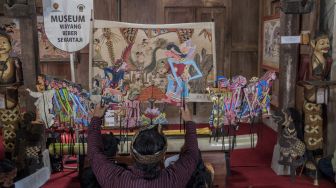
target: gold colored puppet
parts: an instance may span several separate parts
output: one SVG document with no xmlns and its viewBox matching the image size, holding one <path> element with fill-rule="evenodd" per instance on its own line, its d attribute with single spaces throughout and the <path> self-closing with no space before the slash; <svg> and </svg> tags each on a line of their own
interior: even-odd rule
<svg viewBox="0 0 336 188">
<path fill-rule="evenodd" d="M 311 45 L 314 51 L 313 52 L 312 58 L 311 73 L 311 78 L 309 79 L 320 80 L 325 80 L 328 76 L 330 71 L 330 67 L 328 65 L 327 59 L 325 56 L 329 51 L 330 47 L 330 43 L 329 39 L 327 35 L 323 35 L 311 41 Z"/>
<path fill-rule="evenodd" d="M 3 127 L 4 143 L 6 152 L 12 153 L 14 149 L 15 137 L 15 129 L 20 119 L 20 115 L 18 107 L 18 88 L 23 82 L 23 76 L 22 71 L 21 64 L 18 58 L 10 57 L 10 51 L 12 50 L 11 39 L 9 35 L 5 31 L 0 30 L 0 96 L 0 121 Z"/>
</svg>

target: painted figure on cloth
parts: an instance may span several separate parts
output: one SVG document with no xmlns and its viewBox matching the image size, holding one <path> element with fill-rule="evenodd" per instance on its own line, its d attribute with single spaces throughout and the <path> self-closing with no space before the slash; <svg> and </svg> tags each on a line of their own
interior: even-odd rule
<svg viewBox="0 0 336 188">
<path fill-rule="evenodd" d="M 124 102 L 124 106 L 126 110 L 126 115 L 124 124 L 127 128 L 132 127 L 138 126 L 140 121 L 140 102 L 141 101 L 137 100 L 139 95 L 139 90 L 135 89 L 132 89 L 128 95 L 128 99 Z"/>
<path fill-rule="evenodd" d="M 311 44 L 311 45 L 314 50 L 312 57 L 311 74 L 312 79 L 324 80 L 328 78 L 330 70 L 331 65 L 330 61 L 326 56 L 330 49 L 330 41 L 327 35 L 323 35 L 310 42 L 312 43 Z"/>
<path fill-rule="evenodd" d="M 203 48 L 201 52 L 201 54 L 197 53 L 194 58 L 197 66 L 199 67 L 203 75 L 201 78 L 194 80 L 193 80 L 190 82 L 191 90 L 192 93 L 202 93 L 207 91 L 203 89 L 206 88 L 209 86 L 208 80 L 214 80 L 210 78 L 212 73 L 211 70 L 213 70 L 213 54 L 208 54 L 206 49 Z M 193 70 L 190 70 L 190 74 L 193 74 L 197 71 Z"/>
</svg>

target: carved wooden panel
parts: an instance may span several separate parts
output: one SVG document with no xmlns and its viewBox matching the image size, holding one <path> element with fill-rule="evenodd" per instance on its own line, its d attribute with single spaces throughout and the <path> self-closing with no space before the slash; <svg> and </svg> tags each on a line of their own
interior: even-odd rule
<svg viewBox="0 0 336 188">
<path fill-rule="evenodd" d="M 70 65 L 69 63 L 52 62 L 48 62 L 48 63 L 40 63 L 41 73 L 44 74 L 57 77 L 63 79 L 71 80 Z"/>
<path fill-rule="evenodd" d="M 117 5 L 116 0 L 94 0 L 94 9 L 95 9 L 94 13 L 94 17 L 95 19 L 112 20 L 116 20 L 117 18 Z"/>
<path fill-rule="evenodd" d="M 256 48 L 252 50 L 257 50 L 258 43 L 259 23 L 259 4 L 255 3 L 255 0 L 239 0 L 232 4 L 232 18 L 234 19 L 232 23 L 232 47 L 235 48 L 249 48 L 254 47 Z"/>
<path fill-rule="evenodd" d="M 259 4 L 254 1 L 256 0 L 234 0 L 231 6 L 231 16 L 232 20 L 231 25 L 231 45 L 230 72 L 231 76 L 237 75 L 239 74 L 250 78 L 253 76 L 258 76 L 258 62 L 259 24 Z"/>
<path fill-rule="evenodd" d="M 257 64 L 258 60 L 258 52 L 256 51 L 254 52 L 232 52 L 231 58 L 231 62 L 233 62 L 231 65 L 231 75 L 242 75 L 244 76 L 249 80 L 251 77 L 256 76 L 257 78 L 258 74 L 258 68 Z"/>
<path fill-rule="evenodd" d="M 142 1 L 136 0 L 129 0 L 125 1 L 121 1 L 122 11 L 121 10 L 122 21 L 136 23 L 152 24 L 157 23 L 157 11 L 159 4 L 160 6 L 160 1 L 158 0 L 140 0 Z"/>
<path fill-rule="evenodd" d="M 195 20 L 195 12 L 194 8 L 190 7 L 165 7 L 165 19 L 164 17 L 165 23 L 183 23 L 194 22 Z"/>
</svg>

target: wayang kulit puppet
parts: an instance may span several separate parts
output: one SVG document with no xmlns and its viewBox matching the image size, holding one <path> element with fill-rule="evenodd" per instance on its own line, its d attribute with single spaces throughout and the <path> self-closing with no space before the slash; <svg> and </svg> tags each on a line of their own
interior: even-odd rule
<svg viewBox="0 0 336 188">
<path fill-rule="evenodd" d="M 23 84 L 23 78 L 21 62 L 18 58 L 9 56 L 12 49 L 11 41 L 11 37 L 4 31 L 0 29 L 0 92 L 1 96 L 0 107 L 0 120 L 3 126 L 4 143 L 6 152 L 11 153 L 13 152 L 15 147 L 14 142 L 16 137 L 15 132 L 16 127 L 20 118 L 20 111 L 18 107 L 18 87 Z"/>
<path fill-rule="evenodd" d="M 280 111 L 277 111 L 273 116 L 273 118 L 278 125 L 278 129 L 280 132 L 279 136 L 280 152 L 280 157 L 279 164 L 287 166 L 290 166 L 290 172 L 293 179 L 295 175 L 296 168 L 302 165 L 305 161 L 305 160 L 304 156 L 306 147 L 305 146 L 304 142 L 299 139 L 297 135 L 297 131 L 294 123 L 291 111 L 288 109 L 284 109 Z"/>
<path fill-rule="evenodd" d="M 39 75 L 37 80 L 38 84 L 36 85 L 37 91 L 38 92 L 34 92 L 29 89 L 26 89 L 33 98 L 37 98 L 38 99 L 34 103 L 37 109 L 37 120 L 39 120 L 43 122 L 47 128 L 51 127 L 54 123 L 54 114 L 51 113 L 53 106 L 53 98 L 55 94 L 55 90 L 54 89 L 46 90 L 45 83 L 45 78 L 43 75 Z"/>
<path fill-rule="evenodd" d="M 264 74 L 260 79 L 256 78 L 251 79 L 248 85 L 245 77 L 241 76 L 235 76 L 230 80 L 225 77 L 221 76 L 217 76 L 217 86 L 214 88 L 208 88 L 209 95 L 213 103 L 213 108 L 212 113 L 210 117 L 210 125 L 216 127 L 229 124 L 234 126 L 237 122 L 244 121 L 250 122 L 255 117 L 261 115 L 265 117 L 270 115 L 270 104 L 271 100 L 270 91 L 273 80 L 277 77 L 273 71 L 269 71 Z"/>
<path fill-rule="evenodd" d="M 200 78 L 203 76 L 202 73 L 197 66 L 194 60 L 194 55 L 196 48 L 190 41 L 186 41 L 179 47 L 174 44 L 169 44 L 167 47 L 166 55 L 168 58 L 168 62 L 170 70 L 170 74 L 167 75 L 168 82 L 166 94 L 168 99 L 174 102 L 178 102 L 189 97 L 189 86 L 188 82 L 192 80 Z M 194 75 L 190 75 L 189 71 L 192 67 L 196 72 Z"/>
<path fill-rule="evenodd" d="M 311 46 L 313 50 L 311 60 L 311 64 L 309 70 L 309 75 L 303 83 L 304 91 L 304 98 L 305 100 L 303 105 L 304 125 L 304 141 L 306 145 L 308 154 L 308 161 L 305 165 L 308 173 L 312 173 L 316 172 L 316 165 L 317 159 L 323 155 L 323 126 L 324 122 L 323 113 L 323 105 L 318 100 L 318 90 L 320 89 L 324 90 L 325 86 L 321 86 L 317 83 L 322 83 L 325 81 L 329 80 L 329 77 L 332 63 L 332 59 L 328 55 L 330 48 L 330 41 L 328 35 L 319 35 L 316 39 L 311 41 Z"/>
<path fill-rule="evenodd" d="M 326 80 L 329 76 L 332 61 L 330 57 L 327 57 L 328 53 L 330 49 L 330 41 L 328 36 L 326 35 L 322 35 L 315 39 L 316 40 L 311 41 L 311 45 L 313 49 L 312 60 L 311 64 L 310 73 L 311 75 L 309 79 L 318 80 Z"/>
<path fill-rule="evenodd" d="M 140 119 L 140 102 L 141 101 L 137 100 L 139 95 L 140 94 L 138 90 L 134 89 L 132 90 L 131 90 L 128 96 L 128 98 L 124 103 L 124 107 L 126 111 L 126 115 L 124 124 L 127 128 L 131 127 L 135 127 L 139 125 Z"/>
</svg>

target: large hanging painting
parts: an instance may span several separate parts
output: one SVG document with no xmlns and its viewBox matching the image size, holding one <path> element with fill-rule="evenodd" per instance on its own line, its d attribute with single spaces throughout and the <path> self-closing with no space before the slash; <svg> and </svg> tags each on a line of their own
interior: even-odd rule
<svg viewBox="0 0 336 188">
<path fill-rule="evenodd" d="M 263 23 L 263 27 L 262 50 L 262 55 L 263 53 L 262 60 L 262 64 L 263 68 L 270 69 L 277 71 L 279 68 L 279 64 L 280 44 L 280 20 L 279 16 L 275 16 L 275 17 L 266 18 Z"/>
<path fill-rule="evenodd" d="M 70 54 L 57 48 L 50 43 L 46 35 L 44 28 L 43 20 L 43 16 L 38 16 L 37 19 L 37 27 L 38 35 L 39 47 L 39 51 L 40 61 L 44 62 L 53 61 L 69 61 L 70 59 Z"/>
<path fill-rule="evenodd" d="M 91 83 L 90 87 L 93 94 L 102 95 L 113 95 L 116 101 L 120 100 L 117 96 L 128 96 L 131 94 L 140 93 L 144 89 L 153 86 L 161 90 L 165 95 L 163 102 L 179 102 L 183 99 L 198 102 L 202 95 L 206 96 L 206 87 L 214 82 L 216 66 L 215 55 L 215 47 L 214 26 L 213 22 L 179 24 L 157 25 L 134 24 L 108 21 L 95 20 L 94 24 L 91 56 L 92 60 L 90 67 Z"/>
<path fill-rule="evenodd" d="M 11 38 L 11 43 L 12 49 L 10 53 L 11 57 L 18 57 L 21 55 L 21 51 L 20 28 L 19 20 L 18 19 L 6 18 L 2 17 L 1 19 L 0 17 L 0 29 L 6 32 Z"/>
</svg>

